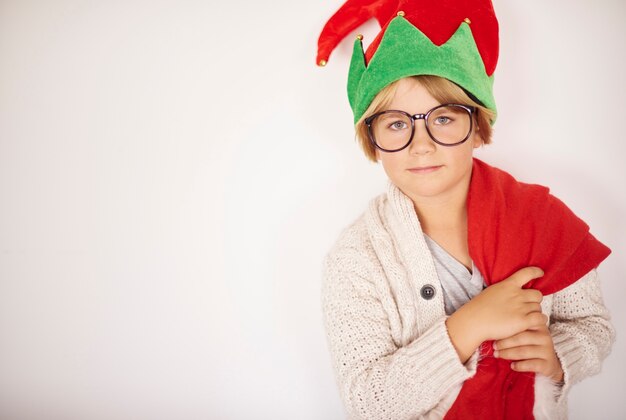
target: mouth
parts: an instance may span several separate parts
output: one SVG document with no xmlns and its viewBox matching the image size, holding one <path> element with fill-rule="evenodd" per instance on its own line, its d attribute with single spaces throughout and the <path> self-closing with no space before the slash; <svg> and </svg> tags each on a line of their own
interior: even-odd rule
<svg viewBox="0 0 626 420">
<path fill-rule="evenodd" d="M 443 165 L 438 165 L 436 166 L 424 166 L 411 168 L 407 169 L 409 172 L 417 174 L 424 174 L 434 172 L 441 168 L 442 166 Z"/>
</svg>

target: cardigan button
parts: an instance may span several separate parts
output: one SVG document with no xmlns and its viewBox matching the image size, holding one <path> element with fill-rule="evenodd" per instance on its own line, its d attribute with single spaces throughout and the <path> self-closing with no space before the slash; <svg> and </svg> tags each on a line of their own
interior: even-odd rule
<svg viewBox="0 0 626 420">
<path fill-rule="evenodd" d="M 422 287 L 420 291 L 421 296 L 423 299 L 428 300 L 432 299 L 435 295 L 435 289 L 432 285 L 428 284 Z"/>
</svg>

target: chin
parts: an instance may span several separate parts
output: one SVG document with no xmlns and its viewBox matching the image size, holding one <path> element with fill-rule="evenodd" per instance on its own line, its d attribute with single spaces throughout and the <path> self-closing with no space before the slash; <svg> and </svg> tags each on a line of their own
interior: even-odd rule
<svg viewBox="0 0 626 420">
<path fill-rule="evenodd" d="M 403 193 L 413 199 L 422 198 L 431 198 L 436 197 L 440 195 L 445 192 L 445 188 L 439 185 L 417 185 L 419 186 L 414 185 L 398 186 Z"/>
</svg>

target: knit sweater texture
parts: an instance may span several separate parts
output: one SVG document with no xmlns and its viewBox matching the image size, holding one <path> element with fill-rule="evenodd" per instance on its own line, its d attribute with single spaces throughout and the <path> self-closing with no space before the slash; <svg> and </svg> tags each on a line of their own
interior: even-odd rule
<svg viewBox="0 0 626 420">
<path fill-rule="evenodd" d="M 322 288 L 322 308 L 329 349 L 340 394 L 350 419 L 441 419 L 453 403 L 465 380 L 473 376 L 476 370 L 478 351 L 463 365 L 447 334 L 443 294 L 432 257 L 425 240 L 411 200 L 389 181 L 387 193 L 372 200 L 366 212 L 342 232 L 338 240 L 325 258 Z M 584 378 L 599 372 L 602 360 L 607 356 L 614 340 L 614 330 L 603 302 L 596 270 L 592 270 L 577 282 L 558 292 L 544 297 L 541 310 L 550 316 L 549 325 L 556 352 L 564 371 L 564 385 L 558 388 L 546 378 L 537 375 L 534 416 L 539 419 L 544 418 L 558 419 L 567 417 L 567 397 L 570 387 Z M 423 297 L 421 291 L 425 286 L 435 292 L 430 300 Z"/>
</svg>

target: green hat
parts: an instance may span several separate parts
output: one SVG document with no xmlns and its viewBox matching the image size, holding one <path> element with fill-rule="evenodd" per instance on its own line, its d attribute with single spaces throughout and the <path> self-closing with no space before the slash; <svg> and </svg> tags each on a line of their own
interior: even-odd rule
<svg viewBox="0 0 626 420">
<path fill-rule="evenodd" d="M 317 64 L 325 65 L 331 52 L 346 35 L 370 18 L 375 17 L 381 25 L 381 31 L 365 52 L 362 43 L 363 36 L 359 35 L 354 44 L 348 79 L 348 96 L 354 115 L 354 123 L 360 119 L 376 95 L 387 85 L 402 78 L 417 75 L 433 75 L 445 78 L 460 86 L 475 100 L 496 113 L 496 107 L 493 92 L 493 76 L 498 56 L 498 23 L 490 0 L 450 0 L 394 1 L 348 0 L 326 24 L 319 38 Z"/>
</svg>

